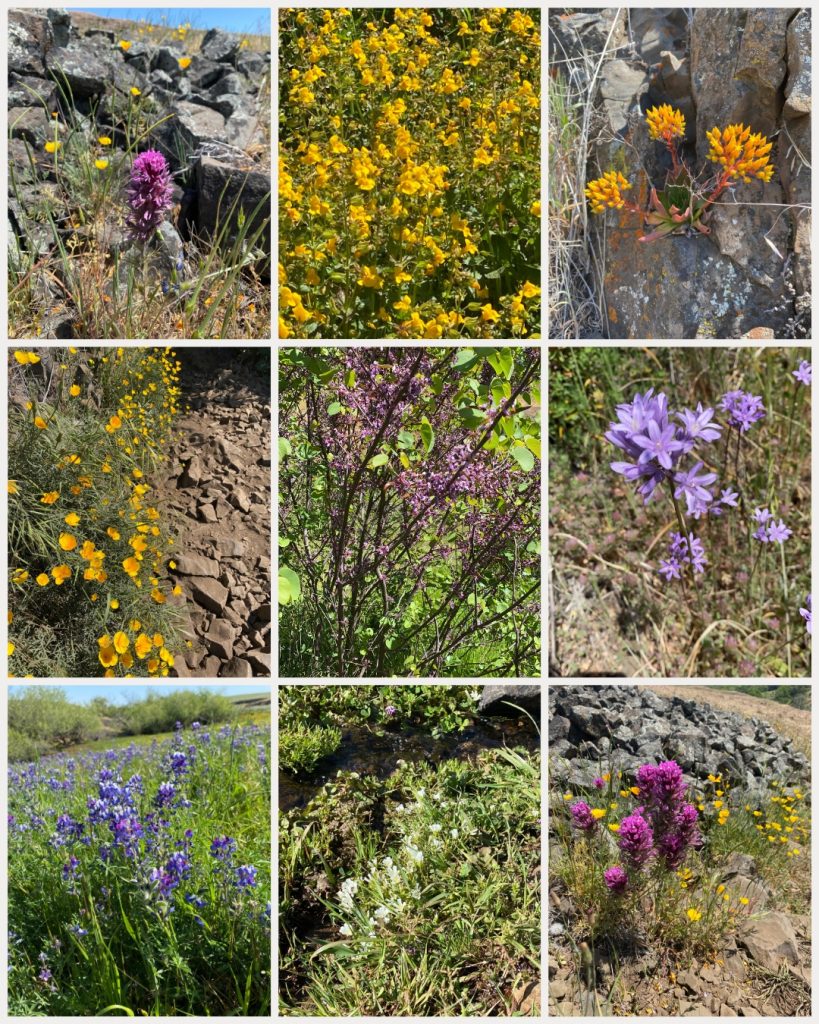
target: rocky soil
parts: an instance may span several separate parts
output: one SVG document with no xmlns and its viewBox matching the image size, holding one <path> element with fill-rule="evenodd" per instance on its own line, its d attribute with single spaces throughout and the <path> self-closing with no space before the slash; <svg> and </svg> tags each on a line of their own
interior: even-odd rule
<svg viewBox="0 0 819 1024">
<path fill-rule="evenodd" d="M 243 363 L 236 349 L 218 351 L 177 350 L 184 367 L 182 377 L 189 410 L 176 421 L 177 438 L 165 464 L 165 477 L 156 481 L 158 496 L 173 517 L 180 543 L 171 576 L 186 594 L 187 634 L 193 645 L 186 655 L 176 657 L 174 669 L 176 676 L 239 678 L 271 675 L 271 602 L 270 397 L 269 368 L 263 373 L 252 362 L 264 353 L 246 349 L 248 363 Z"/>
<path fill-rule="evenodd" d="M 725 194 L 709 216 L 710 237 L 681 235 L 646 244 L 636 242 L 643 229 L 634 215 L 615 210 L 592 220 L 603 265 L 596 287 L 603 292 L 610 338 L 810 337 L 810 257 L 811 14 L 809 8 L 717 8 L 712 6 L 690 9 L 614 9 L 552 13 L 550 57 L 573 75 L 584 75 L 580 54 L 608 51 L 597 81 L 587 83 L 595 114 L 591 121 L 592 151 L 587 172 L 589 181 L 615 166 L 633 182 L 629 198 L 646 209 L 651 184 L 662 187 L 670 162 L 664 148 L 649 138 L 644 115 L 647 108 L 666 102 L 683 111 L 687 123 L 683 158 L 695 173 L 705 166 L 711 175 L 716 166 L 707 162 L 706 130 L 742 122 L 774 142 L 775 175 L 768 185 L 755 180 Z"/>
<path fill-rule="evenodd" d="M 560 1016 L 623 1014 L 665 1016 L 805 1016 L 811 1013 L 811 934 L 809 860 L 804 858 L 805 876 L 795 895 L 802 914 L 775 908 L 772 888 L 760 877 L 754 858 L 735 852 L 723 866 L 723 884 L 751 901 L 753 914 L 744 919 L 723 949 L 716 950 L 702 962 L 682 962 L 672 950 L 657 950 L 637 941 L 629 956 L 614 956 L 604 947 L 581 955 L 562 938 L 576 916 L 571 900 L 559 882 L 550 886 L 549 1013 Z M 754 701 L 765 706 L 751 717 L 672 693 L 662 695 L 645 686 L 552 686 L 549 697 L 549 763 L 551 776 L 559 786 L 590 786 L 601 767 L 628 770 L 648 760 L 677 759 L 690 782 L 721 770 L 751 789 L 762 789 L 772 776 L 807 785 L 811 766 L 791 738 L 782 738 L 763 718 L 770 702 Z M 746 695 L 724 692 L 715 699 L 719 703 Z"/>
<path fill-rule="evenodd" d="M 232 210 L 225 238 L 235 235 L 241 216 L 248 222 L 248 235 L 266 223 L 261 243 L 267 262 L 258 266 L 262 275 L 270 265 L 270 146 L 265 94 L 269 87 L 270 55 L 243 48 L 241 36 L 217 30 L 208 31 L 186 69 L 178 61 L 188 51 L 177 37 L 157 45 L 136 39 L 126 51 L 118 45 L 123 36 L 122 21 L 109 30 L 61 8 L 28 8 L 9 11 L 8 72 L 9 245 L 11 261 L 24 265 L 31 254 L 44 261 L 58 252 L 53 229 L 43 214 L 44 203 L 51 212 L 63 245 L 95 246 L 127 268 L 131 243 L 122 222 L 110 217 L 100 224 L 86 223 L 54 171 L 55 160 L 44 151 L 47 140 L 76 146 L 79 132 L 88 150 L 95 151 L 100 133 L 113 140 L 106 152 L 112 174 L 125 150 L 132 90 L 137 90 L 150 132 L 140 140 L 139 151 L 155 147 L 165 154 L 175 178 L 175 210 L 152 245 L 153 266 L 162 277 L 173 267 L 183 281 L 191 266 L 190 245 L 213 236 Z M 44 318 L 42 337 L 66 338 L 78 335 L 70 306 L 58 319 Z M 53 305 L 62 292 L 41 281 L 43 307 Z"/>
</svg>

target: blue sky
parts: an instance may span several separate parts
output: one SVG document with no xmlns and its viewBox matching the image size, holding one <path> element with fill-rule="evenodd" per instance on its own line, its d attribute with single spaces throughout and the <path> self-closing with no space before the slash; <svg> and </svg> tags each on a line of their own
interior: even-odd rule
<svg viewBox="0 0 819 1024">
<path fill-rule="evenodd" d="M 214 684 L 151 684 L 147 685 L 123 684 L 117 686 L 116 684 L 64 685 L 56 687 L 65 692 L 72 703 L 86 704 L 96 697 L 104 697 L 113 703 L 120 704 L 143 699 L 151 692 L 165 695 L 177 690 L 196 689 L 206 686 L 226 695 L 248 693 L 260 693 L 268 689 L 261 680 L 254 685 L 248 684 L 229 685 L 224 683 Z M 8 687 L 12 693 L 25 688 L 20 686 Z"/>
<path fill-rule="evenodd" d="M 172 27 L 189 22 L 194 29 L 220 28 L 227 31 L 250 34 L 270 35 L 270 8 L 260 7 L 215 8 L 206 7 L 172 8 L 157 5 L 153 7 L 73 7 L 68 8 L 93 13 L 100 16 L 138 21 L 143 18 L 155 24 L 164 23 Z"/>
</svg>

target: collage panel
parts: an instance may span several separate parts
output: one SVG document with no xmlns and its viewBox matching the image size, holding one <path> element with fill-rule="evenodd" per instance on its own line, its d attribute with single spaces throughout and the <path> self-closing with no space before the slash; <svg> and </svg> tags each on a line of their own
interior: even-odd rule
<svg viewBox="0 0 819 1024">
<path fill-rule="evenodd" d="M 540 13 L 538 7 L 322 7 L 282 9 L 279 13 L 279 339 L 523 339 L 540 337 L 541 248 Z"/>
<path fill-rule="evenodd" d="M 541 877 L 540 690 L 539 685 L 360 684 L 282 684 L 278 689 L 279 1012 L 284 1016 L 389 1017 L 540 1016 Z"/>
<path fill-rule="evenodd" d="M 811 10 L 747 4 L 729 7 L 599 7 L 589 10 L 550 6 L 548 18 L 548 134 L 550 149 L 548 192 L 550 218 L 549 339 L 636 339 L 810 339 L 812 335 L 811 240 Z"/>
<path fill-rule="evenodd" d="M 811 929 L 811 688 L 809 684 L 754 685 L 712 684 L 552 684 L 549 688 L 548 763 L 549 790 L 548 881 L 549 1016 L 557 1017 L 811 1017 Z"/>
<path fill-rule="evenodd" d="M 109 684 L 13 685 L 8 688 L 8 1007 L 12 1016 L 223 1016 L 268 1016 L 271 1010 L 271 692 L 246 683 L 193 687 L 189 683 Z"/>
<path fill-rule="evenodd" d="M 452 348 L 418 346 L 348 347 L 319 349 L 282 347 L 279 351 L 279 671 L 282 678 L 430 677 L 487 678 L 540 676 L 540 350 L 534 347 Z"/>
<path fill-rule="evenodd" d="M 550 677 L 809 678 L 811 671 L 811 356 L 808 348 L 607 347 L 552 347 L 549 351 L 549 427 Z"/>
<path fill-rule="evenodd" d="M 8 161 L 9 227 L 8 338 L 73 340 L 154 339 L 268 339 L 271 321 L 271 22 L 268 8 L 51 8 L 9 10 Z"/>
<path fill-rule="evenodd" d="M 269 348 L 69 347 L 15 349 L 8 352 L 8 672 L 11 677 L 60 678 L 202 676 L 213 678 L 271 675 L 271 579 L 270 352 Z"/>
</svg>

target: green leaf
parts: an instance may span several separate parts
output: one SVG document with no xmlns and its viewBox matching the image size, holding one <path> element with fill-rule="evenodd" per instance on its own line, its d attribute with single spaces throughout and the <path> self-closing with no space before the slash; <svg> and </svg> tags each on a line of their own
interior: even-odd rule
<svg viewBox="0 0 819 1024">
<path fill-rule="evenodd" d="M 278 598 L 279 604 L 284 605 L 298 601 L 301 595 L 301 588 L 299 576 L 293 570 L 286 566 L 280 566 L 278 574 Z"/>
<path fill-rule="evenodd" d="M 463 406 L 458 411 L 464 425 L 468 428 L 474 428 L 484 423 L 485 417 L 483 412 L 475 408 L 468 406 Z"/>
<path fill-rule="evenodd" d="M 470 368 L 477 360 L 477 356 L 474 350 L 470 348 L 459 350 L 452 368 L 465 370 Z"/>
<path fill-rule="evenodd" d="M 422 419 L 420 429 L 421 436 L 427 453 L 431 452 L 434 445 L 435 437 L 434 431 L 427 417 L 425 415 Z"/>
<path fill-rule="evenodd" d="M 527 448 L 522 446 L 511 449 L 511 455 L 525 472 L 530 472 L 534 466 L 535 459 L 531 451 Z"/>
<path fill-rule="evenodd" d="M 527 448 L 534 454 L 537 459 L 541 459 L 541 444 L 540 439 L 532 436 L 530 436 L 525 438 L 524 442 Z"/>
<path fill-rule="evenodd" d="M 398 435 L 397 444 L 397 448 L 404 450 L 412 450 L 415 448 L 416 438 L 413 432 L 401 430 Z"/>
<path fill-rule="evenodd" d="M 374 469 L 379 467 L 388 463 L 389 457 L 385 452 L 381 452 L 371 458 L 367 464 L 367 468 Z"/>
<path fill-rule="evenodd" d="M 279 460 L 281 461 L 288 456 L 292 454 L 292 446 L 288 439 L 281 437 L 278 440 L 278 448 Z"/>
<path fill-rule="evenodd" d="M 495 371 L 499 374 L 501 374 L 509 381 L 513 365 L 513 354 L 511 348 L 499 348 L 494 350 L 487 356 L 487 360 Z"/>
<path fill-rule="evenodd" d="M 279 537 L 278 542 L 280 549 L 284 549 L 289 546 L 291 542 L 290 539 L 283 537 Z"/>
<path fill-rule="evenodd" d="M 343 407 L 341 403 L 337 401 L 333 401 L 327 408 L 327 413 L 329 417 L 333 417 L 343 411 Z"/>
<path fill-rule="evenodd" d="M 351 369 L 346 372 L 345 378 L 345 386 L 349 389 L 354 389 L 356 382 L 356 375 L 355 370 Z"/>
</svg>

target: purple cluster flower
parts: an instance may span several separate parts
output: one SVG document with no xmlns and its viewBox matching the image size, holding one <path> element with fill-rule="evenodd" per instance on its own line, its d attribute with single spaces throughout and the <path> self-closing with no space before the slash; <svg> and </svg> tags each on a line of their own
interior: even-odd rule
<svg viewBox="0 0 819 1024">
<path fill-rule="evenodd" d="M 681 578 L 681 574 L 686 564 L 690 564 L 695 572 L 704 573 L 707 560 L 702 543 L 694 534 L 690 533 L 688 539 L 682 536 L 679 532 L 671 533 L 671 539 L 669 547 L 669 558 L 662 560 L 658 570 L 667 580 Z"/>
<path fill-rule="evenodd" d="M 605 786 L 605 780 L 601 777 L 596 777 L 593 781 L 594 787 L 598 789 L 603 789 Z"/>
<path fill-rule="evenodd" d="M 212 841 L 210 849 L 211 856 L 223 863 L 230 864 L 237 847 L 236 841 L 230 837 L 227 836 L 218 837 Z"/>
<path fill-rule="evenodd" d="M 167 898 L 179 885 L 181 881 L 189 877 L 191 872 L 190 860 L 181 852 L 177 852 L 170 855 L 163 869 L 155 868 L 150 872 L 150 881 L 157 887 L 160 894 L 163 898 Z"/>
<path fill-rule="evenodd" d="M 621 821 L 618 836 L 618 846 L 629 868 L 638 870 L 650 859 L 654 852 L 654 837 L 652 828 L 640 812 L 636 812 L 626 817 Z"/>
<path fill-rule="evenodd" d="M 689 512 L 698 516 L 706 513 L 715 505 L 712 492 L 706 488 L 718 479 L 714 473 L 700 473 L 703 463 L 699 461 L 690 469 L 684 471 L 679 464 L 682 457 L 693 452 L 698 444 L 713 442 L 721 436 L 722 427 L 712 422 L 714 410 L 699 403 L 695 411 L 687 408 L 681 412 L 669 414 L 667 399 L 664 393 L 654 395 L 652 387 L 643 395 L 637 393 L 633 401 L 616 406 L 618 422 L 612 422 L 605 436 L 610 443 L 624 451 L 632 461 L 611 462 L 611 468 L 631 482 L 639 483 L 638 490 L 647 504 L 657 488 L 666 478 L 676 485 L 675 497 L 686 496 Z M 672 423 L 672 415 L 680 420 L 680 424 Z"/>
<path fill-rule="evenodd" d="M 792 375 L 803 385 L 810 386 L 812 382 L 812 368 L 811 363 L 805 360 L 802 360 L 797 370 L 792 371 Z"/>
<path fill-rule="evenodd" d="M 650 822 L 654 837 L 655 851 L 669 869 L 676 869 L 682 862 L 688 849 L 701 841 L 697 827 L 698 815 L 695 806 L 684 802 L 687 789 L 680 766 L 674 761 L 668 761 L 655 765 L 645 764 L 637 770 L 637 780 L 641 797 L 646 803 L 642 809 Z"/>
<path fill-rule="evenodd" d="M 605 870 L 603 873 L 605 883 L 609 890 L 618 895 L 624 893 L 628 885 L 628 874 L 621 866 L 615 866 Z"/>
<path fill-rule="evenodd" d="M 778 525 L 768 508 L 755 508 L 753 518 L 759 525 L 752 537 L 763 543 L 777 542 L 782 543 L 792 535 L 792 531 L 786 526 L 780 517 Z"/>
<path fill-rule="evenodd" d="M 389 703 L 384 709 L 384 714 L 389 717 L 394 716 L 397 712 L 397 708 Z"/>
<path fill-rule="evenodd" d="M 760 396 L 755 396 L 741 390 L 734 390 L 726 393 L 721 400 L 721 408 L 728 413 L 728 421 L 730 426 L 739 429 L 740 433 L 746 433 L 754 423 L 765 417 L 766 411 Z"/>
<path fill-rule="evenodd" d="M 170 170 L 164 155 L 157 150 L 148 150 L 138 155 L 134 161 L 126 193 L 129 211 L 127 220 L 132 233 L 137 240 L 145 242 L 151 239 L 164 218 L 165 213 L 172 207 L 173 189 Z"/>
<path fill-rule="evenodd" d="M 665 805 L 680 801 L 684 798 L 686 791 L 682 770 L 675 761 L 666 761 L 656 765 L 646 764 L 637 769 L 636 776 L 641 798 L 657 805 Z"/>
<path fill-rule="evenodd" d="M 805 620 L 807 634 L 812 636 L 812 607 L 811 594 L 808 592 L 806 600 L 806 608 L 800 608 L 800 614 Z"/>
<path fill-rule="evenodd" d="M 240 889 L 250 887 L 255 887 L 257 883 L 257 870 L 255 866 L 251 865 L 241 865 L 236 868 L 236 887 Z"/>
<path fill-rule="evenodd" d="M 569 807 L 572 817 L 572 825 L 579 830 L 590 833 L 595 831 L 597 827 L 597 822 L 592 814 L 589 805 L 583 801 L 578 801 Z"/>
</svg>

